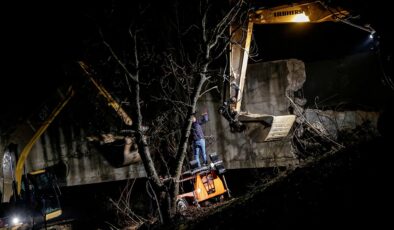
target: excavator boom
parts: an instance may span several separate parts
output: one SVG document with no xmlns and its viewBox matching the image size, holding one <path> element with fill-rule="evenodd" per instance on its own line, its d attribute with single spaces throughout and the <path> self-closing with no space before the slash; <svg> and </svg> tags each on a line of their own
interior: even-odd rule
<svg viewBox="0 0 394 230">
<path fill-rule="evenodd" d="M 106 99 L 108 103 L 115 111 L 122 120 L 126 125 L 131 126 L 132 124 L 132 120 L 129 115 L 125 112 L 119 103 L 115 100 L 113 98 L 109 92 L 99 83 L 92 77 L 92 74 L 90 68 L 84 62 L 80 61 L 78 63 L 84 72 L 85 74 L 96 88 L 101 95 Z"/>
<path fill-rule="evenodd" d="M 24 147 L 22 151 L 18 157 L 18 159 L 15 171 L 15 179 L 17 187 L 17 194 L 20 195 L 21 191 L 21 183 L 24 167 L 25 162 L 32 148 L 37 141 L 41 136 L 47 129 L 52 122 L 67 104 L 74 94 L 74 90 L 70 86 L 66 95 L 60 103 L 59 103 L 48 117 L 34 134 L 33 136 Z M 84 62 L 80 61 L 78 63 L 86 75 L 97 90 L 107 101 L 109 106 L 111 106 L 122 120 L 127 126 L 132 126 L 132 120 L 128 114 L 124 110 L 121 106 L 111 95 L 103 86 L 94 79 L 90 70 L 88 66 Z"/>
<path fill-rule="evenodd" d="M 242 96 L 245 84 L 247 67 L 248 63 L 250 46 L 252 38 L 253 28 L 255 24 L 299 23 L 304 22 L 317 23 L 330 21 L 337 22 L 342 22 L 373 34 L 375 31 L 370 27 L 365 27 L 357 25 L 349 21 L 350 13 L 340 7 L 330 8 L 321 1 L 313 1 L 304 3 L 297 3 L 269 8 L 264 8 L 250 11 L 248 15 L 248 20 L 242 24 L 233 23 L 230 27 L 231 40 L 230 45 L 230 69 L 229 98 L 218 111 L 230 122 L 230 126 L 232 131 L 240 132 L 246 130 L 247 126 L 259 124 L 264 126 L 266 135 L 263 136 L 259 134 L 260 139 L 255 140 L 259 142 L 279 139 L 286 136 L 295 120 L 295 115 L 286 115 L 281 117 L 272 115 L 247 113 L 241 111 Z M 273 127 L 281 127 L 281 131 L 277 133 Z M 278 122 L 277 124 L 271 122 Z"/>
<path fill-rule="evenodd" d="M 25 163 L 33 147 L 54 120 L 69 102 L 74 95 L 74 90 L 70 85 L 65 96 L 61 95 L 61 101 L 56 106 L 51 105 L 48 107 L 55 107 L 42 123 L 40 116 L 38 129 L 37 130 L 29 120 L 28 123 L 35 132 L 27 142 L 18 156 L 18 160 L 15 169 L 11 168 L 12 171 L 15 175 L 12 187 L 14 198 L 10 203 L 14 202 L 13 204 L 25 206 L 23 203 L 29 204 L 31 198 L 26 198 L 26 194 L 36 194 L 38 191 L 41 197 L 34 197 L 40 202 L 42 202 L 42 208 L 41 212 L 45 215 L 45 220 L 49 220 L 59 216 L 62 214 L 59 198 L 60 192 L 56 190 L 56 179 L 49 170 L 43 169 L 24 174 L 25 167 Z M 108 105 L 114 109 L 117 114 L 127 126 L 132 126 L 132 120 L 130 117 L 121 106 L 99 82 L 93 78 L 91 71 L 85 63 L 79 62 L 80 66 L 89 80 L 97 91 L 101 95 L 106 99 Z M 20 138 L 19 133 L 23 133 L 22 137 L 26 135 L 24 130 L 17 130 L 13 141 L 24 141 L 19 139 Z M 138 152 L 132 154 L 126 151 L 130 149 L 130 143 L 128 143 L 129 148 L 125 150 L 125 154 L 130 157 L 138 155 Z M 10 198 L 11 194 L 7 197 Z"/>
<path fill-rule="evenodd" d="M 234 98 L 235 103 L 232 106 L 236 112 L 240 112 L 243 92 L 248 61 L 249 53 L 253 30 L 253 26 L 256 24 L 270 24 L 293 23 L 300 23 L 304 22 L 311 23 L 317 23 L 330 21 L 335 22 L 342 22 L 366 31 L 370 33 L 376 32 L 370 27 L 363 27 L 350 22 L 347 18 L 351 15 L 349 12 L 341 8 L 331 8 L 327 6 L 320 1 L 314 1 L 312 2 L 299 4 L 283 5 L 272 8 L 264 9 L 258 9 L 250 12 L 248 22 L 244 25 L 232 24 L 230 29 L 231 37 L 230 73 L 230 98 Z"/>
<path fill-rule="evenodd" d="M 17 194 L 20 195 L 21 191 L 21 183 L 25 160 L 26 160 L 32 148 L 37 141 L 41 136 L 47 129 L 60 112 L 67 104 L 73 96 L 75 94 L 71 86 L 68 90 L 66 97 L 59 103 L 46 120 L 43 124 L 35 133 L 23 149 L 19 157 L 17 162 L 15 174 L 17 187 Z"/>
</svg>

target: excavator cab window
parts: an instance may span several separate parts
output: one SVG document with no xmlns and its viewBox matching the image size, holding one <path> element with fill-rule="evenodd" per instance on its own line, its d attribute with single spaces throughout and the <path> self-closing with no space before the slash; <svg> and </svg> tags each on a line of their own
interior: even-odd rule
<svg viewBox="0 0 394 230">
<path fill-rule="evenodd" d="M 44 173 L 34 174 L 29 174 L 29 178 L 30 180 L 33 184 L 36 189 L 42 191 L 50 189 L 52 187 L 51 184 L 52 180 L 49 178 L 52 176 L 47 173 L 45 171 Z"/>
<path fill-rule="evenodd" d="M 34 195 L 34 199 L 39 206 L 37 207 L 41 213 L 46 215 L 46 219 L 48 220 L 58 216 L 58 213 L 61 213 L 61 207 L 60 205 L 58 188 L 54 176 L 50 173 L 44 170 L 42 170 L 37 172 L 29 173 L 28 176 L 29 181 L 32 185 L 30 190 Z"/>
</svg>

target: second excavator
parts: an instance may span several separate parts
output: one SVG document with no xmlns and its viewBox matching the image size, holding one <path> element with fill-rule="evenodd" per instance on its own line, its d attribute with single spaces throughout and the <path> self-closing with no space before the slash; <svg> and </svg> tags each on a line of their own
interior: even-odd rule
<svg viewBox="0 0 394 230">
<path fill-rule="evenodd" d="M 372 35 L 376 31 L 370 26 L 361 26 L 351 22 L 352 15 L 346 10 L 340 7 L 330 7 L 322 1 L 308 1 L 308 2 L 288 4 L 267 8 L 253 8 L 248 11 L 247 20 L 243 22 L 233 23 L 230 27 L 230 34 L 231 36 L 230 47 L 228 90 L 224 97 L 223 104 L 220 106 L 219 111 L 229 123 L 232 132 L 244 132 L 256 142 L 262 142 L 278 140 L 287 136 L 295 121 L 296 116 L 292 114 L 285 115 L 263 114 L 241 111 L 242 97 L 246 79 L 246 75 L 249 57 L 250 46 L 252 39 L 254 25 L 293 23 L 310 23 L 333 22 L 341 22 L 365 31 Z"/>
</svg>

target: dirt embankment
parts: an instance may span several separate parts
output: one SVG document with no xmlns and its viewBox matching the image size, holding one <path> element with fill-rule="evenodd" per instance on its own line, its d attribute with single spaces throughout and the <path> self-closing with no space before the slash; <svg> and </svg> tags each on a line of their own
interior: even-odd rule
<svg viewBox="0 0 394 230">
<path fill-rule="evenodd" d="M 378 139 L 367 143 L 364 143 L 352 149 L 347 149 L 332 155 L 323 157 L 313 162 L 308 163 L 301 167 L 288 171 L 266 184 L 255 188 L 252 192 L 217 207 L 203 210 L 193 210 L 190 214 L 196 214 L 194 218 L 185 218 L 176 224 L 163 228 L 174 229 L 297 229 L 302 228 L 329 229 L 367 227 L 378 229 L 388 224 L 390 212 L 385 211 L 390 209 L 393 200 L 392 193 L 388 188 L 392 180 L 390 170 L 391 160 L 389 140 Z"/>
</svg>

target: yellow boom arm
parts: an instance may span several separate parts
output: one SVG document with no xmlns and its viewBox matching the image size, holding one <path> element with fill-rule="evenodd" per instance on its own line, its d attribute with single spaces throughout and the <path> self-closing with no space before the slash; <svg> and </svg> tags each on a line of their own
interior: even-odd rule
<svg viewBox="0 0 394 230">
<path fill-rule="evenodd" d="M 132 124 L 132 120 L 129 115 L 128 115 L 117 101 L 113 99 L 113 98 L 109 92 L 93 78 L 88 66 L 84 63 L 84 62 L 80 61 L 78 63 L 88 77 L 89 79 L 97 89 L 101 95 L 105 97 L 108 102 L 109 106 L 111 106 L 126 125 L 131 126 Z"/>
<path fill-rule="evenodd" d="M 26 160 L 32 148 L 37 141 L 64 107 L 67 104 L 74 94 L 74 90 L 70 87 L 66 96 L 62 102 L 56 107 L 46 120 L 35 133 L 23 149 L 19 157 L 16 168 L 15 174 L 17 186 L 17 194 L 20 195 L 21 189 L 21 182 L 25 160 Z M 85 73 L 98 91 L 107 101 L 109 105 L 113 108 L 127 126 L 132 126 L 132 120 L 128 114 L 124 110 L 119 103 L 115 100 L 113 98 L 109 92 L 93 78 L 91 74 L 87 65 L 83 62 L 79 62 L 79 64 Z"/>
<path fill-rule="evenodd" d="M 273 8 L 255 10 L 250 13 L 248 22 L 243 25 L 235 24 L 231 25 L 230 31 L 232 36 L 231 41 L 230 70 L 230 98 L 234 98 L 232 106 L 233 111 L 239 113 L 241 108 L 242 96 L 245 80 L 247 64 L 248 64 L 249 51 L 253 30 L 253 24 L 269 24 L 292 23 L 298 23 L 302 22 L 317 23 L 331 21 L 338 22 L 342 22 L 349 25 L 368 32 L 372 34 L 375 32 L 371 27 L 365 27 L 357 25 L 347 20 L 350 14 L 349 12 L 338 7 L 334 8 L 330 8 L 320 1 L 312 1 L 314 2 L 302 3 L 298 3 L 278 6 Z"/>
<path fill-rule="evenodd" d="M 74 94 L 73 88 L 72 90 L 71 86 L 68 90 L 67 94 L 63 101 L 56 106 L 56 107 L 43 124 L 35 133 L 33 136 L 23 149 L 19 157 L 16 167 L 15 175 L 16 179 L 17 187 L 17 194 L 20 195 L 21 189 L 21 183 L 24 166 L 25 161 L 27 158 L 32 148 L 37 141 L 41 136 L 47 129 L 52 122 L 60 112 L 66 105 L 72 97 Z"/>
<path fill-rule="evenodd" d="M 255 114 L 241 111 L 242 96 L 245 84 L 249 53 L 254 24 L 271 24 L 308 22 L 317 23 L 329 21 L 341 22 L 363 30 L 373 34 L 375 31 L 370 27 L 365 27 L 354 24 L 348 20 L 350 13 L 347 11 L 338 7 L 334 8 L 330 8 L 320 1 L 312 1 L 314 2 L 298 3 L 278 6 L 272 8 L 258 9 L 248 13 L 248 20 L 240 25 L 238 20 L 230 26 L 231 42 L 229 64 L 230 68 L 229 91 L 229 99 L 224 101 L 219 111 L 230 123 L 231 131 L 241 132 L 245 131 L 255 142 L 260 142 L 276 140 L 287 136 L 295 120 L 295 115 L 282 115 L 278 116 L 267 114 Z"/>
</svg>

